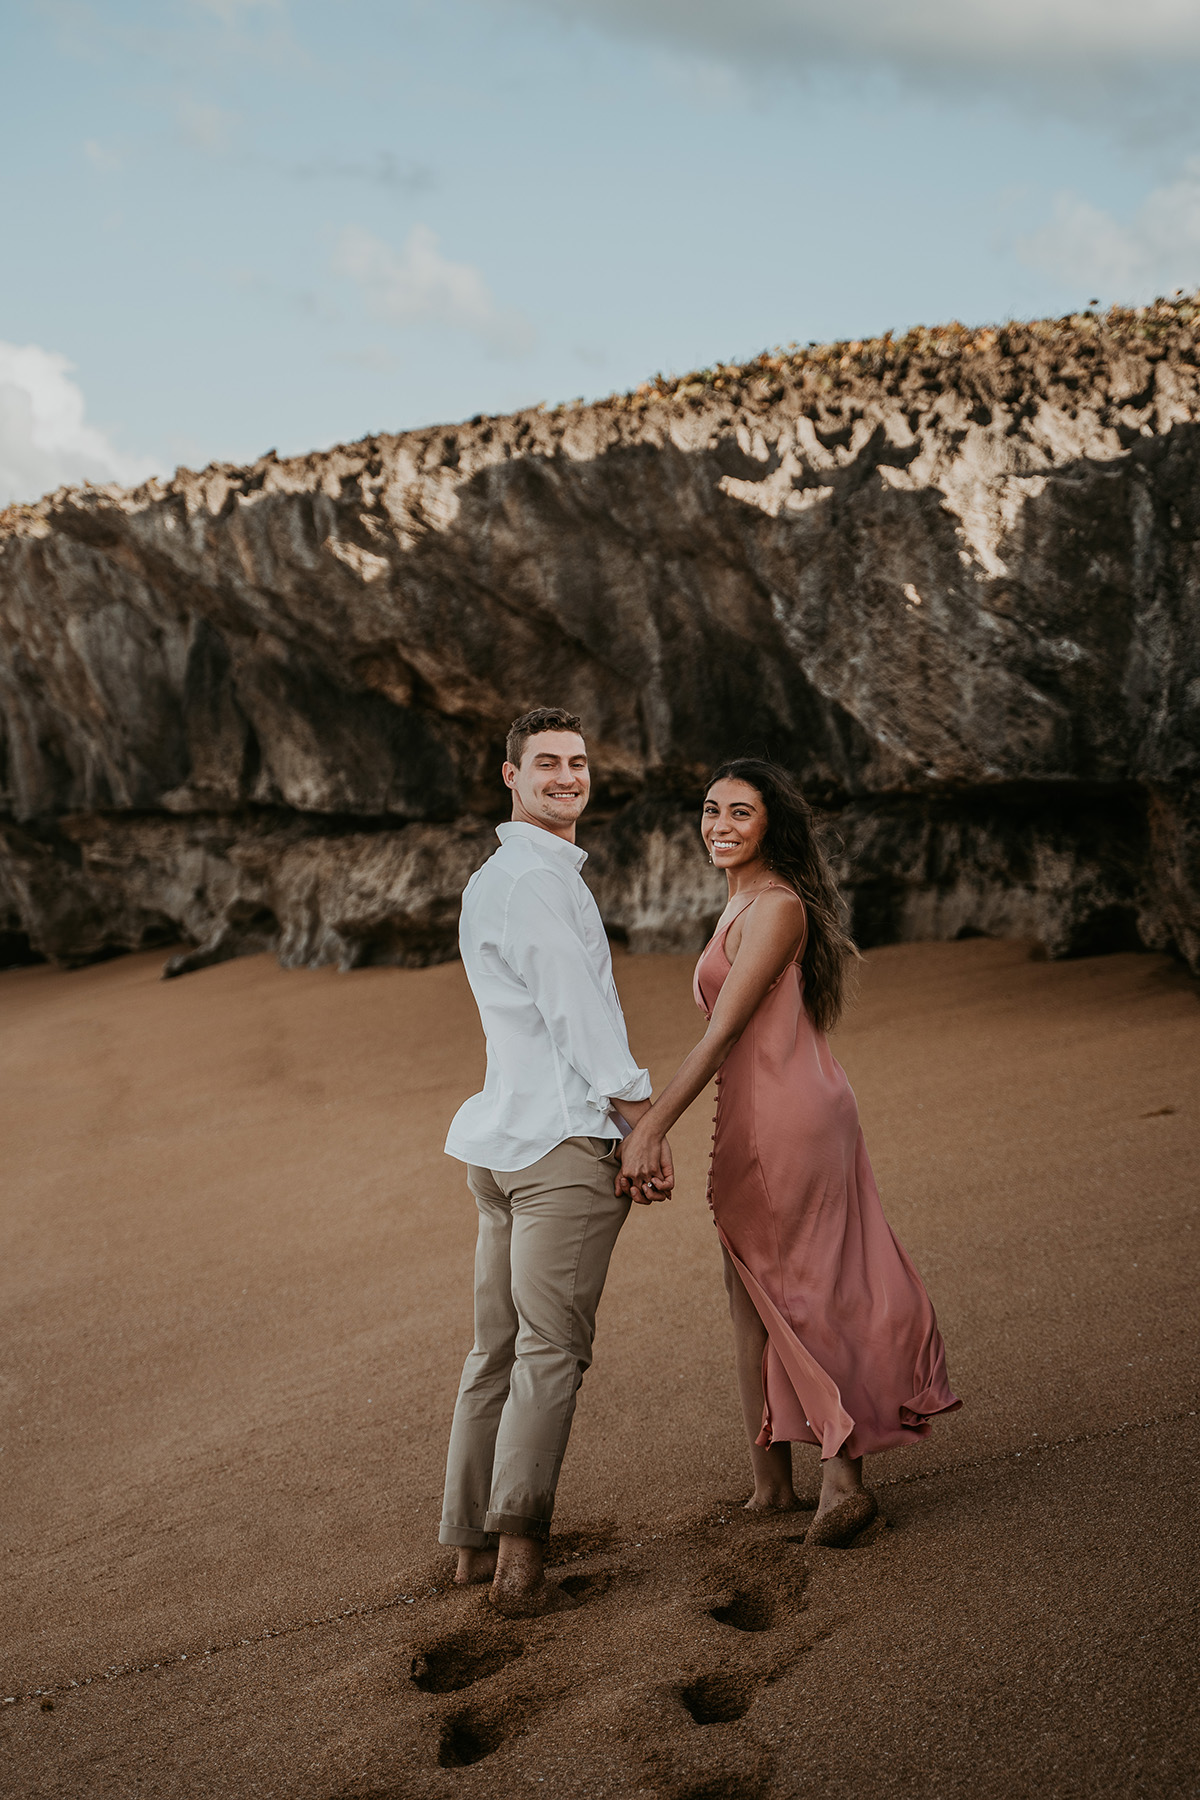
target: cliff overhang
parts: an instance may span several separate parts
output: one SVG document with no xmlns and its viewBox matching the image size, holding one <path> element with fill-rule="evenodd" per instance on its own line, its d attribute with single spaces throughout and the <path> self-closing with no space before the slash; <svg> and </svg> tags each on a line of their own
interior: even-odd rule
<svg viewBox="0 0 1200 1800">
<path fill-rule="evenodd" d="M 310 456 L 180 472 L 137 489 L 68 489 L 0 516 L 0 960 L 39 955 L 70 963 L 158 943 L 176 945 L 174 971 L 267 947 L 289 964 L 417 963 L 452 955 L 459 890 L 491 845 L 505 725 L 528 705 L 565 703 L 586 718 L 595 772 L 588 866 L 609 928 L 636 949 L 696 947 L 723 897 L 700 854 L 693 816 L 706 770 L 730 752 L 767 752 L 792 768 L 837 829 L 840 870 L 862 943 L 982 933 L 1029 936 L 1052 956 L 1140 946 L 1172 950 L 1200 971 L 1200 300 L 1183 298 L 1146 308 L 978 330 L 955 325 L 876 340 L 781 351 L 582 405 L 373 438 Z"/>
</svg>

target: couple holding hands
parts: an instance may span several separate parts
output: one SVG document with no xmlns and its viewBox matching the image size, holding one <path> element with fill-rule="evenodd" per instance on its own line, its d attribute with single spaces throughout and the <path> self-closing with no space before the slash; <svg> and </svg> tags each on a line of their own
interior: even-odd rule
<svg viewBox="0 0 1200 1800">
<path fill-rule="evenodd" d="M 601 917 L 584 879 L 574 830 L 590 794 L 582 721 L 559 708 L 540 708 L 517 719 L 509 730 L 502 776 L 512 795 L 512 821 L 497 828 L 501 846 L 466 885 L 460 929 L 461 954 L 488 1042 L 485 1087 L 455 1114 L 445 1151 L 465 1163 L 479 1215 L 475 1271 L 475 1342 L 465 1364 L 451 1428 L 440 1542 L 458 1548 L 458 1583 L 490 1582 L 492 1604 L 513 1617 L 572 1604 L 542 1572 L 555 1492 L 612 1250 L 631 1205 L 666 1199 L 675 1181 L 666 1132 L 716 1077 L 717 1106 L 707 1195 L 719 1238 L 734 1330 L 735 1363 L 754 1482 L 749 1508 L 794 1508 L 791 1443 L 818 1445 L 824 1479 L 808 1542 L 845 1546 L 876 1515 L 876 1500 L 862 1484 L 862 1457 L 926 1436 L 932 1416 L 956 1408 L 934 1313 L 918 1273 L 884 1220 L 851 1089 L 825 1038 L 840 1014 L 852 944 L 810 809 L 785 771 L 766 761 L 739 758 L 714 772 L 703 803 L 701 833 L 712 863 L 728 875 L 729 901 L 695 969 L 694 992 L 708 1027 L 657 1099 L 630 1052 Z"/>
</svg>

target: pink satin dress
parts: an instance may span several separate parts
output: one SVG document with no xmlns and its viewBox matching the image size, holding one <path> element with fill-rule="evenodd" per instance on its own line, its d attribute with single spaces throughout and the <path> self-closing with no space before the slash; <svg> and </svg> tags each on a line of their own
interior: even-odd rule
<svg viewBox="0 0 1200 1800">
<path fill-rule="evenodd" d="M 784 1440 L 816 1443 L 825 1459 L 843 1450 L 852 1457 L 889 1449 L 929 1434 L 931 1418 L 961 1405 L 948 1384 L 943 1343 L 924 1284 L 884 1218 L 852 1091 L 844 1072 L 805 1009 L 801 968 L 794 962 L 776 980 L 718 1073 L 709 1198 L 718 1232 L 769 1334 L 763 1369 L 765 1404 L 760 1446 Z M 727 932 L 755 895 L 712 937 L 696 966 L 694 988 L 698 1006 L 710 1017 L 730 967 L 724 948 Z"/>
</svg>

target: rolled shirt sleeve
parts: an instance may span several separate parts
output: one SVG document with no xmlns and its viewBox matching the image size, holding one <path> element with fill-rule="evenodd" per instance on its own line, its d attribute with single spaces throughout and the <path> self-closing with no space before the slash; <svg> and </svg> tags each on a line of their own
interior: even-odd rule
<svg viewBox="0 0 1200 1800">
<path fill-rule="evenodd" d="M 586 946 L 563 908 L 561 882 L 551 869 L 541 868 L 527 870 L 513 886 L 500 945 L 502 958 L 525 985 L 563 1059 L 589 1084 L 588 1102 L 605 1113 L 613 1100 L 642 1100 L 651 1096 L 650 1075 L 633 1060 L 616 994 L 606 992 Z"/>
</svg>

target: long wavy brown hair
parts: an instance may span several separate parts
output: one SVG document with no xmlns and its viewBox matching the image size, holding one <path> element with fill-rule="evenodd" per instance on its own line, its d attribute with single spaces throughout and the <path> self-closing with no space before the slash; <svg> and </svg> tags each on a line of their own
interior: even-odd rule
<svg viewBox="0 0 1200 1800">
<path fill-rule="evenodd" d="M 860 956 L 847 927 L 846 908 L 835 882 L 817 819 L 791 775 L 780 766 L 763 759 L 744 757 L 725 762 L 710 776 L 706 793 L 719 781 L 729 779 L 745 782 L 756 790 L 766 807 L 767 826 L 760 850 L 768 867 L 800 895 L 807 911 L 807 936 L 801 960 L 806 1008 L 818 1030 L 829 1031 L 837 1022 L 849 995 L 849 969 Z"/>
</svg>

